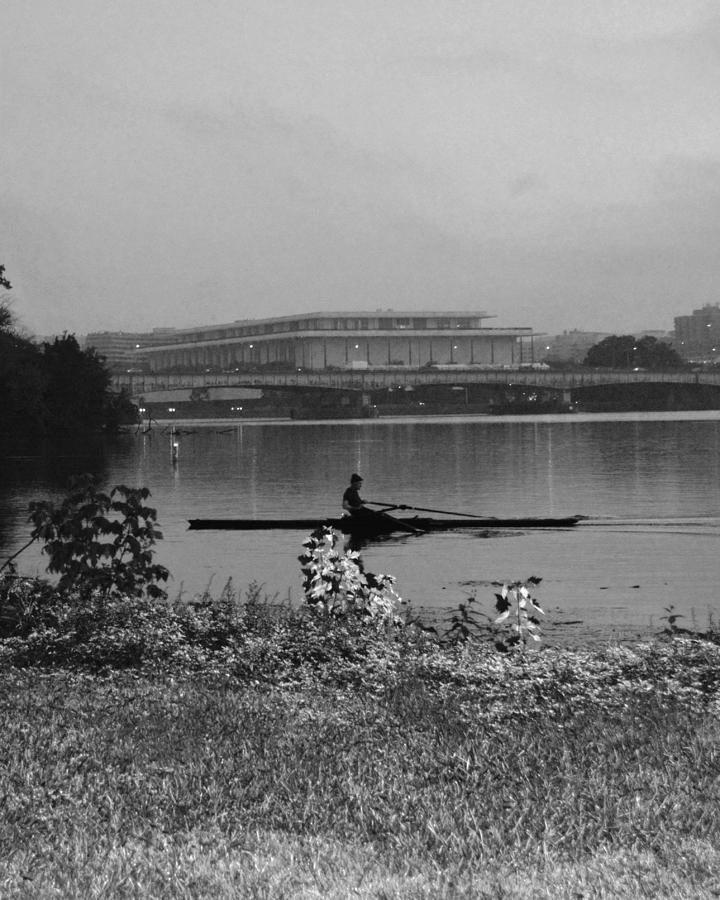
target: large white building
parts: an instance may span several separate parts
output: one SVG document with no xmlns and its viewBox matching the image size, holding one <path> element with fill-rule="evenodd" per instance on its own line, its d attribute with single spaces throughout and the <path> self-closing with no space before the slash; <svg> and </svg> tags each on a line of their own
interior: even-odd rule
<svg viewBox="0 0 720 900">
<path fill-rule="evenodd" d="M 417 368 L 431 364 L 504 366 L 533 360 L 532 329 L 528 327 L 502 328 L 484 327 L 483 320 L 491 317 L 486 312 L 470 311 L 439 312 L 378 310 L 374 312 L 321 312 L 282 317 L 238 321 L 222 325 L 206 326 L 169 332 L 164 342 L 143 349 L 151 371 L 190 370 L 208 368 L 226 370 L 251 366 L 286 366 L 312 370 L 393 366 Z"/>
</svg>

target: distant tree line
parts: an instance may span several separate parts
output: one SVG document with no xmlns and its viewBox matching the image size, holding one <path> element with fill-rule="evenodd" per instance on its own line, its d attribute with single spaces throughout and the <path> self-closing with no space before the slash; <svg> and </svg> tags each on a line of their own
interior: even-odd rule
<svg viewBox="0 0 720 900">
<path fill-rule="evenodd" d="M 637 339 L 631 335 L 613 335 L 604 339 L 590 348 L 582 364 L 591 367 L 603 367 L 629 369 L 636 368 L 646 370 L 661 370 L 684 367 L 686 363 L 670 345 L 651 336 L 647 336 Z"/>
<path fill-rule="evenodd" d="M 112 429 L 134 417 L 134 408 L 127 397 L 111 391 L 111 377 L 103 359 L 93 350 L 82 350 L 73 335 L 66 334 L 49 342 L 38 343 L 22 335 L 7 299 L 0 298 L 0 430 L 8 437 L 42 436 L 62 432 L 82 433 L 91 430 Z M 0 288 L 9 291 L 12 286 L 5 274 L 5 267 L 0 264 Z"/>
</svg>

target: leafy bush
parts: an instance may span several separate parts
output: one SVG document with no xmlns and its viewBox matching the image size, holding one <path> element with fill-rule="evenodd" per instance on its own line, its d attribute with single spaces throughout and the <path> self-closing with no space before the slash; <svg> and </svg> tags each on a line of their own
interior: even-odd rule
<svg viewBox="0 0 720 900">
<path fill-rule="evenodd" d="M 146 488 L 131 488 L 121 485 L 114 487 L 109 495 L 98 490 L 94 476 L 84 475 L 71 481 L 69 494 L 58 506 L 47 500 L 33 502 L 30 506 L 30 519 L 34 526 L 32 538 L 44 542 L 43 552 L 50 556 L 48 571 L 60 574 L 59 591 L 100 591 L 104 596 L 115 595 L 138 597 L 146 594 L 155 599 L 168 596 L 158 583 L 167 580 L 169 574 L 166 568 L 152 562 L 154 543 L 163 536 L 156 526 L 156 510 L 144 505 L 151 492 Z"/>
<path fill-rule="evenodd" d="M 335 618 L 358 616 L 371 619 L 382 625 L 400 623 L 399 611 L 402 601 L 394 587 L 395 578 L 388 575 L 375 575 L 364 571 L 357 552 L 344 550 L 338 547 L 339 535 L 328 525 L 314 531 L 303 543 L 305 551 L 299 558 L 304 576 L 303 585 L 306 603 L 315 609 Z"/>
</svg>

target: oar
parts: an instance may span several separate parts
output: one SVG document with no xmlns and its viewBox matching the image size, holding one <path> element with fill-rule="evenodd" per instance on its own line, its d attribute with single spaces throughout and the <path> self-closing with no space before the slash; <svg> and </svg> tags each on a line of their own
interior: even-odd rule
<svg viewBox="0 0 720 900">
<path fill-rule="evenodd" d="M 430 508 L 424 508 L 410 505 L 389 503 L 382 501 L 372 501 L 366 500 L 365 503 L 369 503 L 375 505 L 384 506 L 391 509 L 410 509 L 425 512 L 437 513 L 441 514 L 466 517 L 470 518 L 487 519 L 488 517 L 462 512 L 454 512 L 445 510 Z"/>
<path fill-rule="evenodd" d="M 426 532 L 408 524 L 390 515 L 384 511 L 380 511 L 375 513 L 375 514 L 387 519 L 394 523 L 399 528 L 402 530 L 419 535 L 427 534 Z M 366 503 L 372 501 L 365 501 Z"/>
</svg>

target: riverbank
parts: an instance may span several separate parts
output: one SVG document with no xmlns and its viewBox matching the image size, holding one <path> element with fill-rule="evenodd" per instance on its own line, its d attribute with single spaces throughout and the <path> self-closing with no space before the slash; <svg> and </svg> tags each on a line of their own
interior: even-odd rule
<svg viewBox="0 0 720 900">
<path fill-rule="evenodd" d="M 718 727 L 720 712 L 720 648 L 716 635 L 667 637 L 629 647 L 500 653 L 486 640 L 443 645 L 414 627 L 386 632 L 358 623 L 334 623 L 267 608 L 261 603 L 211 604 L 189 611 L 127 600 L 104 608 L 61 608 L 0 645 L 1 722 L 7 763 L 0 772 L 4 809 L 0 893 L 3 897 L 100 896 L 147 898 L 314 897 L 471 898 L 713 897 L 720 888 Z"/>
</svg>

